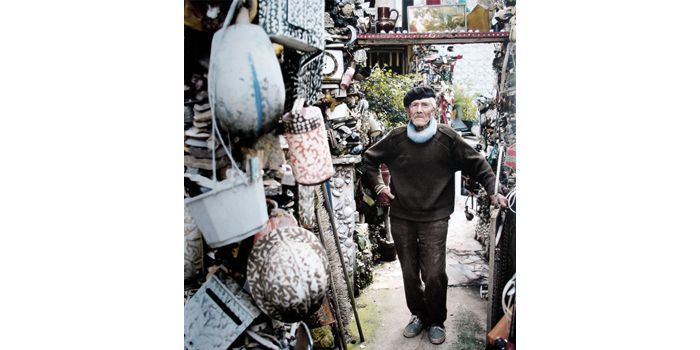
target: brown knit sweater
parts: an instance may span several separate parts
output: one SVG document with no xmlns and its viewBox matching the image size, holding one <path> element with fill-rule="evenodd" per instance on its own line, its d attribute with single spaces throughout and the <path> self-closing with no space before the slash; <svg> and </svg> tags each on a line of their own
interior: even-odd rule
<svg viewBox="0 0 700 350">
<path fill-rule="evenodd" d="M 364 152 L 362 168 L 366 183 L 373 189 L 382 182 L 378 167 L 382 163 L 387 165 L 391 174 L 390 189 L 395 198 L 391 203 L 391 216 L 407 220 L 422 222 L 439 220 L 449 217 L 454 210 L 455 172 L 461 170 L 464 175 L 468 175 L 484 186 L 489 195 L 493 195 L 496 178 L 484 157 L 466 143 L 458 133 L 446 125 L 439 124 L 435 135 L 425 143 L 416 143 L 408 138 L 405 126 L 393 129 L 388 135 Z"/>
</svg>

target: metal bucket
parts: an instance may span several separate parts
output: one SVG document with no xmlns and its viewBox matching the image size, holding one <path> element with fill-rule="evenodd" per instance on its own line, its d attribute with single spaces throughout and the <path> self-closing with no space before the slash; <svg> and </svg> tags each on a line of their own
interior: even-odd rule
<svg viewBox="0 0 700 350">
<path fill-rule="evenodd" d="M 251 183 L 247 183 L 239 177 L 218 182 L 217 188 L 193 198 L 184 200 L 186 204 L 202 233 L 205 240 L 209 246 L 216 248 L 240 241 L 257 233 L 268 220 L 267 210 L 262 179 L 260 178 Z"/>
<path fill-rule="evenodd" d="M 247 174 L 243 172 L 238 168 L 217 127 L 216 114 L 212 114 L 212 136 L 217 137 L 232 165 L 233 175 L 228 179 L 218 182 L 215 170 L 213 174 L 213 180 L 200 175 L 184 174 L 184 176 L 204 187 L 212 189 L 193 198 L 185 199 L 185 203 L 208 245 L 215 248 L 237 242 L 253 235 L 261 229 L 268 220 L 267 208 L 261 171 L 258 159 L 254 157 L 250 159 Z M 214 151 L 212 146 L 212 169 L 217 169 Z"/>
</svg>

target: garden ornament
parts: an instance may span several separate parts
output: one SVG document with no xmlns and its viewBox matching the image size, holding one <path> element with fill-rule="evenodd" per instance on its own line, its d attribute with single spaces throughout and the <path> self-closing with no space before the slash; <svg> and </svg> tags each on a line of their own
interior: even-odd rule
<svg viewBox="0 0 700 350">
<path fill-rule="evenodd" d="M 309 231 L 300 227 L 281 227 L 260 238 L 254 245 L 248 260 L 247 271 L 247 277 L 251 293 L 258 307 L 271 318 L 289 323 L 300 321 L 314 313 L 321 305 L 329 287 L 328 282 L 328 262 L 325 250 L 316 236 Z"/>
<path fill-rule="evenodd" d="M 289 157 L 293 173 L 297 183 L 309 186 L 321 183 L 328 179 L 335 173 L 332 162 L 325 125 L 321 110 L 317 107 L 312 106 L 303 108 L 304 100 L 298 99 L 293 106 L 292 111 L 283 117 L 283 123 L 285 130 L 285 137 L 289 146 Z"/>
<path fill-rule="evenodd" d="M 223 27 L 213 35 L 209 71 L 209 99 L 214 115 L 230 133 L 246 137 L 257 138 L 271 129 L 283 112 L 285 97 L 284 83 L 280 67 L 271 42 L 262 28 L 249 22 L 247 9 L 242 7 L 239 0 L 234 0 L 225 19 Z M 237 10 L 236 24 L 230 25 Z"/>
</svg>

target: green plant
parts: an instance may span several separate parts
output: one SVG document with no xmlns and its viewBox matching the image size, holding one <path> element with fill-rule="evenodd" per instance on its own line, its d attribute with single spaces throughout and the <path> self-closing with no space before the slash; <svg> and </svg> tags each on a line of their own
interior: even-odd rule
<svg viewBox="0 0 700 350">
<path fill-rule="evenodd" d="M 454 100 L 455 112 L 457 109 L 461 110 L 461 119 L 464 121 L 477 121 L 477 108 L 472 101 L 476 98 L 474 95 L 470 96 L 465 93 L 464 89 L 458 87 L 454 87 Z"/>
<path fill-rule="evenodd" d="M 406 114 L 403 104 L 403 99 L 406 92 L 413 87 L 416 82 L 420 81 L 420 77 L 416 74 L 399 75 L 386 68 L 374 67 L 371 74 L 365 81 L 359 83 L 360 90 L 363 91 L 368 102 L 370 110 L 375 113 L 379 121 L 389 128 L 405 124 L 407 120 Z"/>
</svg>

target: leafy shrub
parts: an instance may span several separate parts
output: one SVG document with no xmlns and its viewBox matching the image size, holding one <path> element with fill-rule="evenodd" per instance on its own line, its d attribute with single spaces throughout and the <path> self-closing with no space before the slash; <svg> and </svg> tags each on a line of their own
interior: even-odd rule
<svg viewBox="0 0 700 350">
<path fill-rule="evenodd" d="M 365 80 L 359 83 L 360 90 L 364 92 L 366 98 L 369 103 L 369 109 L 375 113 L 379 121 L 383 123 L 386 127 L 391 128 L 406 124 L 408 119 L 403 104 L 404 94 L 422 79 L 416 74 L 399 75 L 394 73 L 390 70 L 385 68 L 375 67 L 372 71 L 371 75 Z"/>
<path fill-rule="evenodd" d="M 462 111 L 461 116 L 462 121 L 477 121 L 477 108 L 473 101 L 476 96 L 470 96 L 465 93 L 464 89 L 455 86 L 454 91 L 454 102 L 455 112 L 459 107 Z"/>
</svg>

